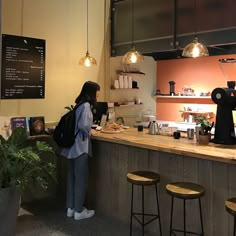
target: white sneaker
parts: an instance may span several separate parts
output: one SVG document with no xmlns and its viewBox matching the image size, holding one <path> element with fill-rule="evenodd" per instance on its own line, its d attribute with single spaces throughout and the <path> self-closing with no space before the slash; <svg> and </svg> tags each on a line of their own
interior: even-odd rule
<svg viewBox="0 0 236 236">
<path fill-rule="evenodd" d="M 83 211 L 81 213 L 77 212 L 74 213 L 74 218 L 75 220 L 79 220 L 89 218 L 93 216 L 94 216 L 95 212 L 94 210 L 89 210 L 85 208 L 83 208 Z"/>
<path fill-rule="evenodd" d="M 75 210 L 70 208 L 68 208 L 67 211 L 67 217 L 73 217 L 75 212 Z"/>
</svg>

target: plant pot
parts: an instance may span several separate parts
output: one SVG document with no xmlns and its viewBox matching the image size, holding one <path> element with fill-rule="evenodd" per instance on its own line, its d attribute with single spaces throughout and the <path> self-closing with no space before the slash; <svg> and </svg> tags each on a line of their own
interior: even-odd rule
<svg viewBox="0 0 236 236">
<path fill-rule="evenodd" d="M 0 235 L 9 236 L 13 236 L 15 235 L 16 227 L 16 222 L 19 210 L 20 200 L 20 194 L 16 189 L 16 188 L 11 187 L 13 188 L 0 188 Z"/>
<path fill-rule="evenodd" d="M 209 139 L 210 139 L 208 134 L 202 135 L 203 134 L 199 134 L 199 144 L 203 145 L 207 145 L 209 143 Z"/>
</svg>

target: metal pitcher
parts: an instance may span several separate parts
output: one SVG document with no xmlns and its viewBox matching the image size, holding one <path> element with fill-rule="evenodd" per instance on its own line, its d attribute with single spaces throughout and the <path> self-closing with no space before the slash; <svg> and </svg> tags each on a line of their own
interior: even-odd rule
<svg viewBox="0 0 236 236">
<path fill-rule="evenodd" d="M 154 135 L 159 134 L 159 127 L 157 123 L 155 122 L 157 121 L 151 121 L 149 124 L 148 129 L 149 127 L 149 134 L 150 134 Z"/>
</svg>

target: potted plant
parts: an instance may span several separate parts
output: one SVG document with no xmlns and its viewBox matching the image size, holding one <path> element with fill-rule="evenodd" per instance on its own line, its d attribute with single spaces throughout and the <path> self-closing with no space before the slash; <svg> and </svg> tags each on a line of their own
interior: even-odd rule
<svg viewBox="0 0 236 236">
<path fill-rule="evenodd" d="M 26 129 L 22 127 L 15 128 L 8 139 L 4 139 L 2 135 L 0 135 L 0 235 L 14 235 L 15 228 L 20 202 L 20 197 L 23 190 L 28 186 L 37 184 L 45 190 L 50 180 L 55 179 L 55 164 L 45 161 L 41 156 L 42 153 L 47 152 L 53 152 L 52 148 L 44 142 L 38 141 L 30 145 L 28 139 Z"/>
<path fill-rule="evenodd" d="M 196 124 L 199 125 L 200 125 L 199 136 L 199 144 L 208 144 L 209 141 L 211 137 L 211 133 L 210 132 L 213 125 L 209 122 L 209 119 L 211 119 L 206 117 L 206 116 L 200 116 L 196 117 Z"/>
</svg>

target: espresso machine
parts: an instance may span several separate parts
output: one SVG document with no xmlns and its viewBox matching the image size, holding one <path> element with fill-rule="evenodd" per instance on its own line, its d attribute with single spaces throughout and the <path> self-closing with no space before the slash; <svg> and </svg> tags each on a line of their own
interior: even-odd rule
<svg viewBox="0 0 236 236">
<path fill-rule="evenodd" d="M 227 88 L 216 88 L 212 91 L 211 96 L 213 102 L 217 104 L 217 109 L 215 127 L 215 132 L 214 137 L 211 141 L 217 144 L 224 144 L 229 145 L 236 144 L 236 137 L 234 127 L 233 110 L 236 110 L 236 91 L 235 89 L 236 81 L 227 81 Z M 223 59 L 219 60 L 221 69 L 226 78 L 229 79 L 230 75 L 233 70 L 233 66 L 236 66 L 236 59 L 230 58 L 226 58 L 228 59 Z M 231 68 L 228 74 L 227 72 L 227 68 Z M 235 75 L 236 77 L 236 72 Z"/>
</svg>

